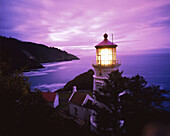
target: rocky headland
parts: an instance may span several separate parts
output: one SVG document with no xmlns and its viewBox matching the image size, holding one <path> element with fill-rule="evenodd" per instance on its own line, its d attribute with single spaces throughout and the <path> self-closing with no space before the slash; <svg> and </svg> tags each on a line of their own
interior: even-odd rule
<svg viewBox="0 0 170 136">
<path fill-rule="evenodd" d="M 1 36 L 0 37 L 0 61 L 1 63 L 6 62 L 4 63 L 9 63 L 10 67 L 11 70 L 15 70 L 22 69 L 27 70 L 39 68 L 44 68 L 42 64 L 41 63 L 53 62 L 68 61 L 74 60 L 78 60 L 79 58 L 72 54 L 70 54 L 57 48 L 51 47 L 46 46 L 46 45 L 34 43 L 32 42 L 27 42 L 21 41 L 17 39 L 13 38 L 9 38 Z"/>
</svg>

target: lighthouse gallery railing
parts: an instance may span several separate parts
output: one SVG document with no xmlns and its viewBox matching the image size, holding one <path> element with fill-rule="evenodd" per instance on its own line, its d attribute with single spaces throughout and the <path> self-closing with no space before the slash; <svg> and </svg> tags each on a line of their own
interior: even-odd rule
<svg viewBox="0 0 170 136">
<path fill-rule="evenodd" d="M 109 66 L 120 65 L 121 64 L 121 60 L 115 59 L 117 60 L 96 60 L 94 61 L 93 59 L 93 63 L 92 61 L 93 66 Z"/>
</svg>

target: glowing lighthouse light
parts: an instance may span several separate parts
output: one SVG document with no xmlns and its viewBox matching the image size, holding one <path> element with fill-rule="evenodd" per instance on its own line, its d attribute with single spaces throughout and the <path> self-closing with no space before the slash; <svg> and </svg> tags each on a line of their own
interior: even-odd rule
<svg viewBox="0 0 170 136">
<path fill-rule="evenodd" d="M 111 65 L 113 62 L 113 53 L 112 49 L 108 48 L 103 48 L 105 49 L 99 49 L 100 54 L 98 56 L 98 64 L 105 65 Z"/>
<path fill-rule="evenodd" d="M 102 42 L 95 46 L 96 48 L 96 61 L 97 65 L 106 66 L 112 65 L 116 64 L 116 49 L 117 45 L 112 42 L 111 42 L 107 39 L 108 35 L 106 34 L 104 34 L 104 40 Z"/>
<path fill-rule="evenodd" d="M 112 64 L 108 61 L 112 60 L 112 56 L 110 55 L 109 54 L 109 49 L 105 48 L 106 49 L 102 49 L 101 52 L 101 65 L 105 64 L 103 65 L 108 64 Z"/>
</svg>

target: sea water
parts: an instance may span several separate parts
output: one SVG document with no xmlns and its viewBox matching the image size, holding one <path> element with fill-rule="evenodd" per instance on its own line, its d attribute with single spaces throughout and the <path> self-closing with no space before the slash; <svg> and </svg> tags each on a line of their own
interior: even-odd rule
<svg viewBox="0 0 170 136">
<path fill-rule="evenodd" d="M 92 65 L 92 61 L 96 58 L 93 56 L 88 56 L 86 57 L 81 57 L 80 60 L 67 61 L 63 62 L 58 62 L 42 63 L 42 65 L 46 68 L 33 70 L 29 72 L 25 72 L 24 75 L 28 76 L 31 84 L 31 89 L 37 88 L 42 89 L 40 90 L 44 91 L 48 90 L 53 91 L 63 87 L 67 82 L 73 79 L 78 75 L 89 70 L 89 69 L 93 69 Z M 123 76 L 131 77 L 136 75 L 137 74 L 138 74 L 144 77 L 149 84 L 160 85 L 162 89 L 169 89 L 170 91 L 170 54 L 155 54 L 149 55 L 151 54 L 143 55 L 124 55 L 118 56 L 118 59 L 121 60 L 121 65 L 119 68 L 120 71 L 123 71 Z"/>
<path fill-rule="evenodd" d="M 92 61 L 95 60 L 95 56 L 86 56 L 84 57 L 80 57 L 80 60 L 67 61 L 63 62 L 58 62 L 42 63 L 42 65 L 46 68 L 33 70 L 29 72 L 25 72 L 24 75 L 28 76 L 31 84 L 31 89 L 37 88 L 43 91 L 47 91 L 48 90 L 52 92 L 58 89 L 63 87 L 67 82 L 73 79 L 78 75 L 89 70 L 89 69 L 93 69 L 92 65 Z M 144 77 L 148 83 L 149 84 L 160 85 L 160 88 L 163 89 L 170 90 L 170 54 L 144 54 L 142 55 L 119 55 L 117 58 L 121 61 L 121 65 L 119 69 L 121 71 L 123 71 L 123 76 L 131 77 L 136 75 L 137 74 L 138 74 Z M 169 93 L 165 96 L 170 99 L 170 97 Z"/>
</svg>

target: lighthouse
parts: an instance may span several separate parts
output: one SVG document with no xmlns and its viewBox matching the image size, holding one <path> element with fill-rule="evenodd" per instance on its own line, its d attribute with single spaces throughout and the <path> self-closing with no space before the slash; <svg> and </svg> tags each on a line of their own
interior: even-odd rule
<svg viewBox="0 0 170 136">
<path fill-rule="evenodd" d="M 108 79 L 108 74 L 112 72 L 113 71 L 118 70 L 118 69 L 121 64 L 118 60 L 116 56 L 116 49 L 118 45 L 113 42 L 113 34 L 112 37 L 112 42 L 108 40 L 108 34 L 105 33 L 103 36 L 104 38 L 104 40 L 95 46 L 96 50 L 96 61 L 91 65 L 94 67 L 93 84 L 93 91 L 98 91 L 99 93 L 99 88 L 101 88 L 105 83 L 105 79 Z M 94 110 L 92 110 L 92 114 L 90 118 L 91 126 L 91 130 L 97 132 L 97 126 L 96 122 L 95 115 L 96 114 Z M 93 96 L 93 103 L 98 105 L 101 106 L 105 106 L 102 104 L 97 102 L 95 96 Z"/>
<path fill-rule="evenodd" d="M 92 65 L 94 68 L 95 73 L 93 77 L 94 79 L 93 86 L 93 90 L 98 91 L 99 91 L 99 87 L 100 89 L 104 84 L 104 80 L 107 79 L 108 74 L 115 70 L 117 70 L 121 64 L 120 65 L 120 61 L 117 60 L 116 53 L 116 47 L 119 45 L 116 45 L 113 41 L 113 35 L 112 38 L 112 42 L 108 40 L 108 34 L 105 33 L 103 36 L 104 38 L 104 40 L 95 46 L 96 50 L 96 62 L 93 64 Z"/>
</svg>

